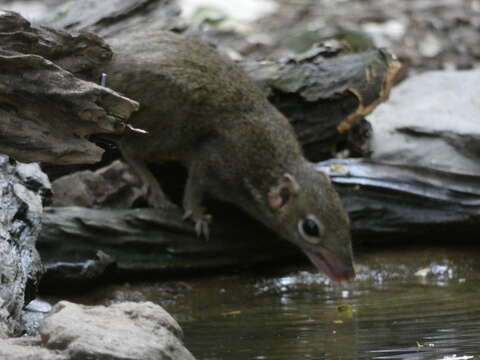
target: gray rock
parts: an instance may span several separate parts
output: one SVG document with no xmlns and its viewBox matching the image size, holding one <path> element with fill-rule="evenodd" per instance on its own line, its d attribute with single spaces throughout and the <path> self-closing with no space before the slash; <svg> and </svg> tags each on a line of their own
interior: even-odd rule
<svg viewBox="0 0 480 360">
<path fill-rule="evenodd" d="M 43 210 L 41 194 L 49 191 L 48 179 L 42 174 L 38 166 L 34 164 L 26 166 L 20 165 L 6 156 L 0 155 L 0 191 L 2 195 L 0 201 L 0 338 L 19 333 L 23 330 L 22 319 L 22 311 L 24 304 L 34 298 L 38 282 L 42 269 L 39 256 L 35 247 L 36 240 L 40 231 Z"/>
<path fill-rule="evenodd" d="M 108 307 L 100 306 L 87 306 L 75 304 L 66 301 L 62 301 L 55 305 L 50 315 L 45 318 L 40 332 L 43 344 L 47 348 L 51 350 L 59 350 L 69 359 L 102 359 L 159 360 L 163 359 L 188 360 L 193 360 L 193 357 L 181 342 L 182 330 L 176 321 L 161 307 L 150 302 L 138 303 L 129 302 L 112 305 Z"/>
<path fill-rule="evenodd" d="M 369 118 L 373 127 L 372 150 L 372 159 L 381 162 L 416 166 L 440 170 L 447 172 L 480 176 L 480 94 L 479 96 L 480 69 L 470 71 L 430 72 L 412 77 L 393 89 L 390 100 L 380 106 Z"/>
<path fill-rule="evenodd" d="M 25 335 L 32 336 L 36 336 L 39 332 L 40 326 L 44 318 L 52 309 L 52 305 L 45 301 L 41 300 L 37 298 L 30 302 L 24 309 L 22 316 L 22 320 L 25 331 Z"/>
<path fill-rule="evenodd" d="M 40 346 L 40 337 L 34 338 L 22 338 L 0 339 L 0 359 L 5 360 L 66 360 L 67 358 L 56 351 L 45 349 Z"/>
</svg>

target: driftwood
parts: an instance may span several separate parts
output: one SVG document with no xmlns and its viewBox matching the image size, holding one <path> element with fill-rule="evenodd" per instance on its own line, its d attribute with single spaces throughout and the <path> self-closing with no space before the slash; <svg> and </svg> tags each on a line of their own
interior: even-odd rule
<svg viewBox="0 0 480 360">
<path fill-rule="evenodd" d="M 420 239 L 436 241 L 451 240 L 452 235 L 464 234 L 466 240 L 476 240 L 476 235 L 480 229 L 480 176 L 457 174 L 419 167 L 403 165 L 389 165 L 361 159 L 328 160 L 318 164 L 318 168 L 329 174 L 341 196 L 352 222 L 352 231 L 355 239 L 367 242 L 375 240 L 385 242 L 394 237 L 401 238 L 403 244 Z"/>
<path fill-rule="evenodd" d="M 117 280 L 139 275 L 145 276 L 172 275 L 224 268 L 239 267 L 282 260 L 286 258 L 299 257 L 300 252 L 287 242 L 278 240 L 266 229 L 260 226 L 233 209 L 223 216 L 224 211 L 216 212 L 211 237 L 208 241 L 196 237 L 195 232 L 191 224 L 183 220 L 183 210 L 168 203 L 164 209 L 98 210 L 77 207 L 47 208 L 44 214 L 43 229 L 38 244 L 47 273 L 42 280 L 42 287 L 54 290 L 61 280 L 75 280 L 74 286 L 91 285 L 97 280 L 108 278 Z M 103 254 L 97 254 L 100 249 Z"/>
<path fill-rule="evenodd" d="M 121 133 L 125 125 L 124 123 L 138 107 L 137 103 L 105 87 L 83 80 L 99 65 L 110 59 L 111 52 L 108 46 L 99 38 L 93 34 L 85 33 L 74 36 L 65 32 L 41 27 L 32 27 L 30 23 L 14 12 L 0 12 L 0 65 L 2 69 L 0 79 L 0 151 L 22 161 L 34 161 L 51 162 L 60 164 L 89 163 L 100 160 L 103 150 L 87 140 L 88 135 L 99 133 Z"/>
<path fill-rule="evenodd" d="M 387 99 L 391 88 L 401 68 L 400 63 L 390 54 L 382 50 L 371 50 L 356 54 L 346 54 L 339 56 L 340 50 L 333 51 L 329 48 L 317 47 L 304 54 L 299 55 L 285 62 L 249 62 L 243 64 L 244 69 L 263 88 L 270 100 L 292 123 L 308 158 L 313 161 L 318 161 L 331 158 L 336 150 L 336 145 L 347 138 L 346 134 L 353 128 L 358 125 L 363 118 L 374 110 L 376 106 Z"/>
</svg>

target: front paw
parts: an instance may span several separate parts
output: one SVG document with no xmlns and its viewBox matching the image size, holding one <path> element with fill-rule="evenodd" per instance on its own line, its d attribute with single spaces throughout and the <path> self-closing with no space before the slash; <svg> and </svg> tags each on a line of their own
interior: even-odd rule
<svg viewBox="0 0 480 360">
<path fill-rule="evenodd" d="M 212 217 L 211 215 L 206 213 L 203 211 L 194 212 L 191 210 L 187 210 L 184 215 L 184 220 L 190 220 L 194 222 L 195 226 L 195 231 L 198 237 L 204 237 L 208 241 L 210 237 L 210 233 L 209 224 L 211 223 Z"/>
</svg>

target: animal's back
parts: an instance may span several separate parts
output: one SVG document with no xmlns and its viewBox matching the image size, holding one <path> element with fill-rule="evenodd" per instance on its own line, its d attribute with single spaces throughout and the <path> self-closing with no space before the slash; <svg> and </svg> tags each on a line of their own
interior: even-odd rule
<svg viewBox="0 0 480 360">
<path fill-rule="evenodd" d="M 235 115 L 256 112 L 264 112 L 269 105 L 264 96 L 252 81 L 241 71 L 237 65 L 221 56 L 209 46 L 196 40 L 169 32 L 157 32 L 150 34 L 136 34 L 140 37 L 150 36 L 150 47 L 146 48 L 143 41 L 137 41 L 119 39 L 111 43 L 115 56 L 109 69 L 112 81 L 109 86 L 141 102 L 141 109 L 132 119 L 133 126 L 147 130 L 156 137 L 145 142 L 145 136 L 132 135 L 122 140 L 123 147 L 138 148 L 151 160 L 179 159 L 187 152 L 195 150 L 203 139 L 213 136 L 220 131 L 234 131 L 237 121 L 258 121 L 258 117 L 240 117 Z M 145 81 L 155 83 L 155 88 L 162 91 L 145 91 Z"/>
<path fill-rule="evenodd" d="M 205 199 L 209 197 L 234 204 L 273 230 L 281 237 L 287 239 L 301 248 L 317 266 L 336 280 L 345 280 L 354 276 L 348 219 L 333 187 L 325 175 L 319 173 L 302 155 L 300 145 L 288 120 L 275 109 L 252 81 L 232 62 L 224 58 L 205 44 L 171 33 L 138 34 L 138 42 L 129 37 L 128 41 L 120 39 L 112 44 L 116 55 L 112 67 L 105 70 L 112 76 L 109 86 L 140 102 L 142 108 L 132 119 L 132 125 L 149 131 L 149 136 L 126 133 L 120 145 L 125 158 L 140 177 L 146 188 L 148 201 L 155 208 L 165 204 L 165 197 L 157 181 L 147 167 L 147 163 L 174 160 L 182 162 L 189 171 L 182 202 L 186 217 L 194 221 L 197 233 L 208 237 L 210 217 L 204 206 Z M 145 46 L 145 39 L 150 39 L 149 46 Z"/>
</svg>

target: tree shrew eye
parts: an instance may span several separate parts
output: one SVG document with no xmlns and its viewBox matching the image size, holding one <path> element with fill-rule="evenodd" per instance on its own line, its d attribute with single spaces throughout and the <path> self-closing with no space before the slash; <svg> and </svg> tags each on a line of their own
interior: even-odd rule
<svg viewBox="0 0 480 360">
<path fill-rule="evenodd" d="M 311 219 L 307 219 L 305 220 L 304 220 L 302 225 L 304 233 L 308 235 L 308 236 L 317 237 L 319 236 L 319 229 L 316 223 Z"/>
</svg>

